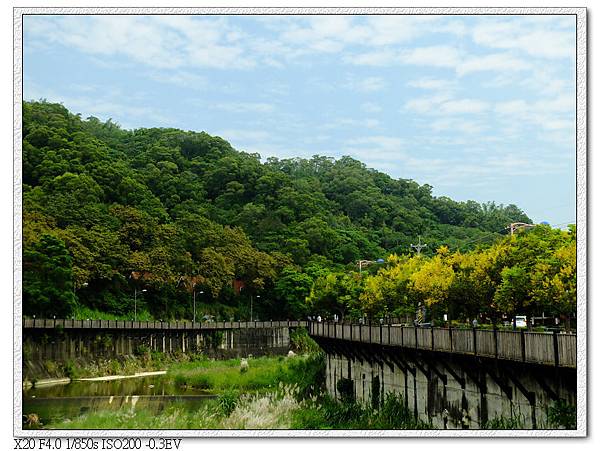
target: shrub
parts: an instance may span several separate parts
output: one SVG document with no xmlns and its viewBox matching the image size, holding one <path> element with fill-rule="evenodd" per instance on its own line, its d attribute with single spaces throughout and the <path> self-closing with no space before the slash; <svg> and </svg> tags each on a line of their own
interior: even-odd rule
<svg viewBox="0 0 600 451">
<path fill-rule="evenodd" d="M 293 350 L 298 353 L 304 354 L 317 353 L 321 352 L 321 348 L 318 345 L 308 334 L 307 330 L 304 328 L 298 328 L 290 334 L 290 345 Z"/>
<path fill-rule="evenodd" d="M 239 391 L 231 389 L 228 389 L 222 393 L 218 396 L 217 401 L 219 408 L 221 412 L 224 416 L 229 416 L 235 409 L 239 401 L 240 397 Z"/>
<path fill-rule="evenodd" d="M 354 383 L 351 379 L 345 378 L 341 378 L 336 385 L 337 391 L 340 396 L 340 398 L 343 403 L 354 402 L 355 398 L 354 387 Z"/>
<path fill-rule="evenodd" d="M 559 428 L 572 429 L 576 429 L 577 414 L 576 413 L 576 405 L 568 404 L 562 400 L 558 400 L 549 407 L 548 414 L 548 420 L 552 426 Z"/>
</svg>

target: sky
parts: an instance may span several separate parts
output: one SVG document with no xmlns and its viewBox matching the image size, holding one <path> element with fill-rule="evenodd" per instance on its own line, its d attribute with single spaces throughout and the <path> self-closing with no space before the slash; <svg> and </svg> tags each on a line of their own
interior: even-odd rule
<svg viewBox="0 0 600 451">
<path fill-rule="evenodd" d="M 576 222 L 575 16 L 544 15 L 458 16 L 339 15 L 305 16 L 76 16 L 24 16 L 23 55 L 23 88 L 25 100 L 46 99 L 64 104 L 71 112 L 115 121 L 125 128 L 169 127 L 200 131 L 225 138 L 238 150 L 282 158 L 349 155 L 391 176 L 433 185 L 433 194 L 457 199 L 518 205 L 535 222 L 546 221 L 557 227 Z"/>
</svg>

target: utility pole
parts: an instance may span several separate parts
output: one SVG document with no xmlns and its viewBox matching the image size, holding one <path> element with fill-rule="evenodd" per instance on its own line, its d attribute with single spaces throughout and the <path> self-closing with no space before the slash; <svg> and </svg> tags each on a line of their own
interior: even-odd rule
<svg viewBox="0 0 600 451">
<path fill-rule="evenodd" d="M 418 244 L 411 244 L 410 247 L 414 249 L 416 249 L 418 255 L 420 255 L 422 249 L 428 246 L 426 245 L 428 244 L 421 244 L 421 238 L 419 234 L 419 240 Z"/>
<path fill-rule="evenodd" d="M 535 225 L 521 222 L 514 222 L 516 223 L 511 223 L 504 229 L 509 229 L 510 231 L 511 236 L 514 235 L 514 232 L 520 229 L 524 228 L 528 228 L 535 227 Z"/>
</svg>

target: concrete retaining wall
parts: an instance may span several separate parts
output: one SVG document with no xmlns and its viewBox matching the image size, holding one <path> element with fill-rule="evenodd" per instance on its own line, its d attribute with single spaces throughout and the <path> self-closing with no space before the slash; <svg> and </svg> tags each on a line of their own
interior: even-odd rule
<svg viewBox="0 0 600 451">
<path fill-rule="evenodd" d="M 23 357 L 25 361 L 40 362 L 48 360 L 63 362 L 73 359 L 80 359 L 104 357 L 109 358 L 139 354 L 149 350 L 158 352 L 171 353 L 179 352 L 188 353 L 196 353 L 200 352 L 217 357 L 237 357 L 251 355 L 279 354 L 286 353 L 289 348 L 289 327 L 266 327 L 254 329 L 190 330 L 151 330 L 117 329 L 104 331 L 97 329 L 24 329 L 23 342 Z"/>
<path fill-rule="evenodd" d="M 421 419 L 439 429 L 479 429 L 488 421 L 504 417 L 518 419 L 519 427 L 537 429 L 550 427 L 547 418 L 548 407 L 558 399 L 574 405 L 576 401 L 576 374 L 573 368 L 550 368 L 532 364 L 525 364 L 481 358 L 440 353 L 416 352 L 402 352 L 397 349 L 378 346 L 351 345 L 347 347 L 325 340 L 317 340 L 327 354 L 327 390 L 333 396 L 338 397 L 337 384 L 342 377 L 354 381 L 354 391 L 356 399 L 365 403 L 371 403 L 373 399 L 373 388 L 379 387 L 379 400 L 389 393 L 401 395 L 407 407 Z M 374 378 L 378 378 L 377 383 L 373 384 Z"/>
</svg>

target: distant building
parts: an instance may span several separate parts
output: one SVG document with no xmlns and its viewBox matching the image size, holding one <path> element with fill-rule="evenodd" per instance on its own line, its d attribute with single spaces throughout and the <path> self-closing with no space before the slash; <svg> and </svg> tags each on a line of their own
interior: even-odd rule
<svg viewBox="0 0 600 451">
<path fill-rule="evenodd" d="M 241 290 L 246 287 L 243 281 L 238 279 L 234 279 L 236 280 L 232 280 L 232 287 L 235 294 L 236 295 L 240 295 Z"/>
</svg>

